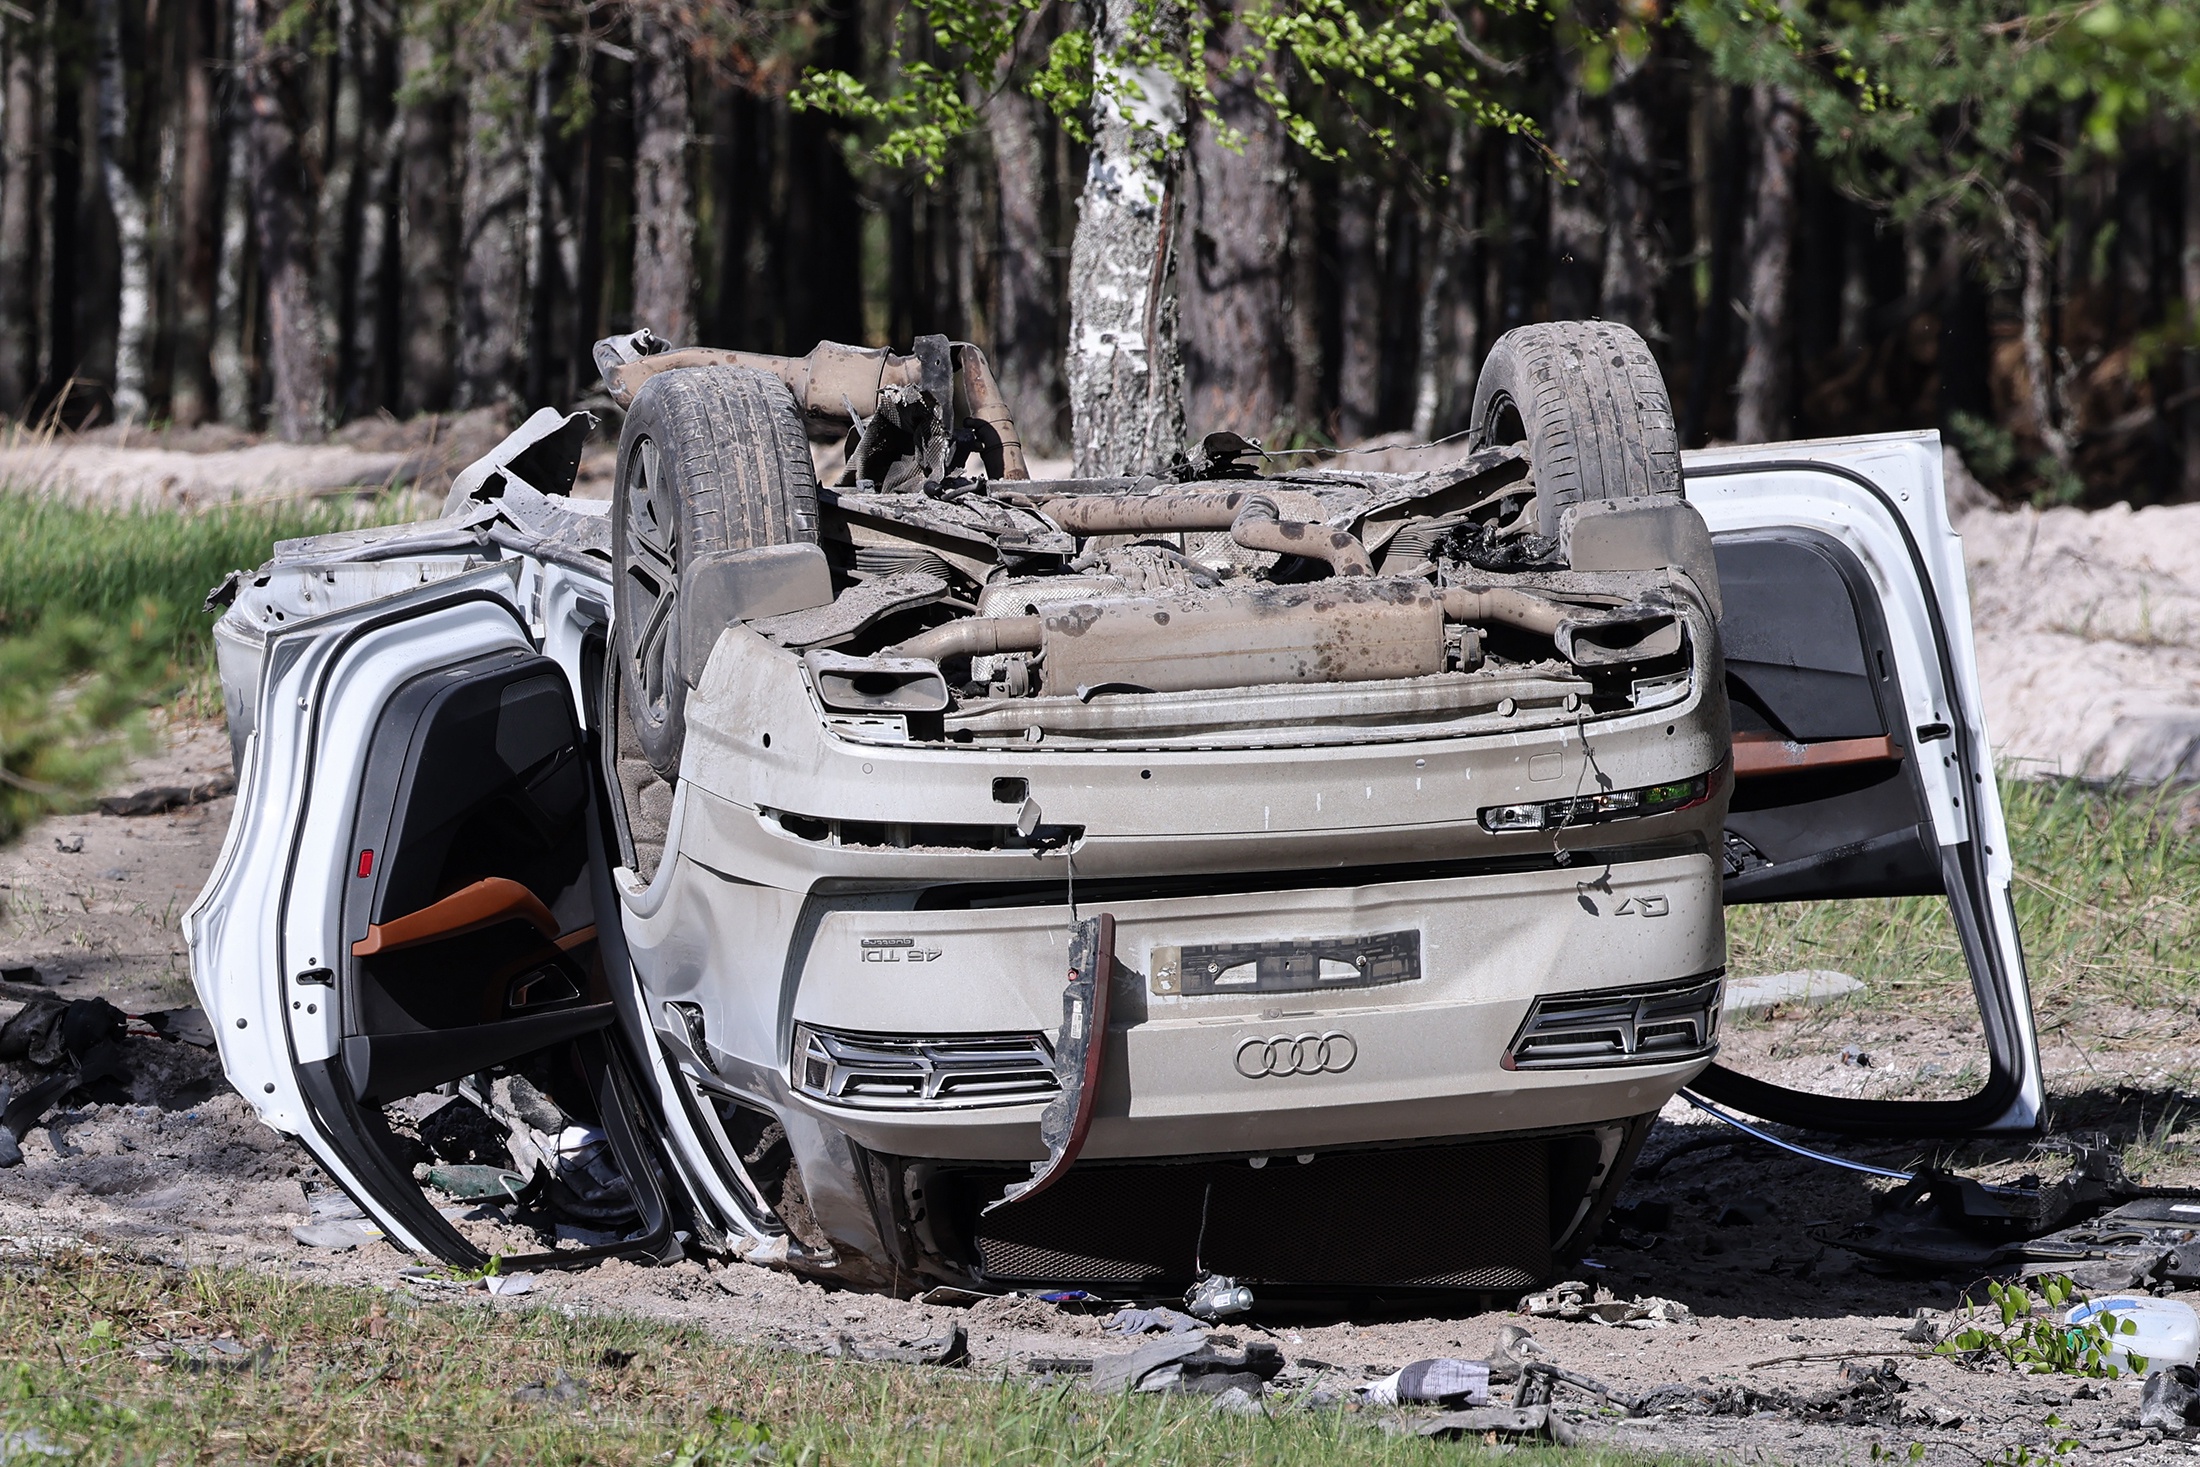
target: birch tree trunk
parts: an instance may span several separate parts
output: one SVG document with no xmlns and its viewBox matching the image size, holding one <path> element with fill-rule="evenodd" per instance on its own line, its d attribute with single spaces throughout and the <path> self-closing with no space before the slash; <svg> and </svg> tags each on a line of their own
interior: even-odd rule
<svg viewBox="0 0 2200 1467">
<path fill-rule="evenodd" d="M 1665 265 L 1657 234 L 1654 185 L 1656 161 L 1654 121 L 1650 92 L 1654 78 L 1648 53 L 1637 59 L 1615 56 L 1613 85 L 1609 95 L 1610 131 L 1606 160 L 1606 202 L 1608 221 L 1599 311 L 1603 317 L 1626 324 L 1649 338 L 1656 331 L 1655 288 L 1664 275 Z"/>
<path fill-rule="evenodd" d="M 2036 222 L 2021 213 L 2012 221 L 2023 262 L 2020 308 L 2021 347 L 2027 375 L 2028 407 L 2037 434 L 2053 460 L 2067 471 L 2072 464 L 2072 447 L 2069 437 L 2056 419 L 2053 369 L 2047 339 L 2051 289 L 2047 242 Z"/>
<path fill-rule="evenodd" d="M 1791 423 L 1793 329 L 1789 301 L 1791 268 L 1798 211 L 1796 169 L 1800 135 L 1800 114 L 1792 98 L 1776 87 L 1761 85 L 1752 89 L 1747 126 L 1757 144 L 1752 193 L 1744 229 L 1743 256 L 1744 358 L 1737 386 L 1736 437 L 1742 443 L 1764 442 L 1788 435 Z"/>
<path fill-rule="evenodd" d="M 116 227 L 120 270 L 113 407 L 116 420 L 131 424 L 147 418 L 147 340 L 152 306 L 146 203 L 129 177 L 124 158 L 129 146 L 127 81 L 121 47 L 119 0 L 96 0 L 94 16 L 97 33 L 97 149 L 103 190 Z"/>
<path fill-rule="evenodd" d="M 1058 313 L 1048 231 L 1044 217 L 1044 160 L 1034 101 L 1006 84 L 998 86 L 982 108 L 994 161 L 999 210 L 993 308 L 993 363 L 1028 454 L 1053 456 L 1064 447 L 1058 422 L 1063 390 L 1057 336 Z"/>
<path fill-rule="evenodd" d="M 436 86 L 437 45 L 450 46 L 450 36 L 430 36 L 407 31 L 401 46 L 401 69 L 410 89 L 403 108 L 403 271 L 401 407 L 408 413 L 448 410 L 455 399 L 458 245 L 457 185 L 452 173 L 457 100 Z"/>
<path fill-rule="evenodd" d="M 251 169 L 247 101 L 233 92 L 223 110 L 225 167 L 220 226 L 221 232 L 215 278 L 213 331 L 208 354 L 220 422 L 239 428 L 249 428 L 253 409 L 253 386 L 244 336 L 246 267 L 251 225 L 248 195 Z M 230 60 L 233 73 L 242 61 L 247 13 L 257 0 L 233 0 L 227 8 Z"/>
<path fill-rule="evenodd" d="M 220 224 L 215 187 L 215 161 L 219 132 L 215 110 L 209 18 L 210 0 L 184 0 L 181 15 L 181 132 L 177 170 L 177 245 L 174 290 L 174 359 L 169 396 L 169 416 L 181 427 L 204 422 L 213 410 L 214 389 L 209 374 L 209 352 L 216 294 L 216 239 Z"/>
<path fill-rule="evenodd" d="M 643 10 L 636 10 L 634 25 L 633 107 L 636 138 L 634 180 L 633 326 L 646 327 L 674 345 L 690 345 L 694 337 L 694 244 L 696 220 L 688 169 L 687 146 L 691 128 L 687 61 L 678 36 Z"/>
<path fill-rule="evenodd" d="M 515 22 L 484 23 L 482 39 L 467 57 L 467 167 L 461 195 L 458 362 L 460 407 L 471 407 L 509 401 L 515 394 L 523 365 L 526 300 L 529 98 L 532 68 L 527 64 L 525 38 Z"/>
<path fill-rule="evenodd" d="M 1176 84 L 1162 74 L 1140 71 L 1135 77 L 1139 98 L 1101 101 L 1072 251 L 1070 340 L 1065 367 L 1071 408 L 1074 472 L 1082 477 L 1135 473 L 1159 467 L 1183 447 L 1182 365 L 1179 357 L 1174 248 L 1176 198 L 1183 106 Z M 1138 0 L 1098 0 L 1096 65 L 1124 71 L 1118 61 Z"/>
<path fill-rule="evenodd" d="M 0 65 L 0 207 L 0 414 L 21 415 L 27 409 L 37 373 L 34 283 L 38 277 L 36 203 L 41 185 L 38 69 L 30 24 L 9 18 L 1 35 L 6 49 Z"/>
<path fill-rule="evenodd" d="M 250 115 L 250 178 L 260 268 L 265 285 L 271 427 L 278 437 L 290 442 L 317 438 L 325 431 L 330 392 L 330 363 L 314 299 L 311 172 L 298 125 L 298 57 L 293 53 L 276 54 L 265 42 L 263 7 L 278 7 L 282 0 L 244 0 L 239 11 L 238 51 Z"/>
<path fill-rule="evenodd" d="M 1215 106 L 1192 123 L 1180 270 L 1187 425 L 1196 435 L 1223 429 L 1264 440 L 1285 420 L 1290 386 L 1284 303 L 1290 228 L 1291 180 L 1282 125 L 1256 93 L 1253 77 L 1229 64 L 1250 48 L 1251 38 L 1241 21 L 1233 19 L 1214 34 L 1210 68 L 1217 76 Z M 1236 134 L 1236 151 L 1221 140 L 1229 131 Z"/>
</svg>

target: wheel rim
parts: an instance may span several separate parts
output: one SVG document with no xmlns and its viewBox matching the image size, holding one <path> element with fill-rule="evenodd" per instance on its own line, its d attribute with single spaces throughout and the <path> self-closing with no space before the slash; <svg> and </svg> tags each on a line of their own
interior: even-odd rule
<svg viewBox="0 0 2200 1467">
<path fill-rule="evenodd" d="M 638 443 L 630 464 L 624 500 L 623 535 L 624 568 L 619 615 L 625 628 L 626 668 L 640 718 L 653 727 L 664 724 L 673 681 L 678 678 L 678 510 L 666 493 L 655 443 L 645 438 Z"/>
</svg>

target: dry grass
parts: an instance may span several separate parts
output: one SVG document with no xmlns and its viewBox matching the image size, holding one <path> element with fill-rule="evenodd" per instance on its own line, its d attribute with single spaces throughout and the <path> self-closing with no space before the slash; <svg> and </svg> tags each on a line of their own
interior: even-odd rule
<svg viewBox="0 0 2200 1467">
<path fill-rule="evenodd" d="M 242 1272 L 139 1267 L 69 1255 L 0 1268 L 0 1456 L 31 1461 L 45 1445 L 93 1462 L 669 1463 L 864 1463 L 1110 1467 L 1131 1463 L 1315 1466 L 1345 1461 L 1403 1467 L 1489 1457 L 1482 1450 L 1378 1432 L 1365 1413 L 1278 1409 L 1274 1419 L 1214 1417 L 1201 1399 L 1108 1398 L 1024 1378 L 977 1380 L 966 1373 L 845 1364 L 723 1342 L 696 1330 L 533 1307 L 416 1303 L 402 1294 L 321 1286 Z M 514 1394 L 562 1373 L 585 1388 L 572 1400 L 529 1403 Z M 178 1364 L 217 1339 L 239 1347 L 234 1370 Z M 1553 1455 L 1565 1465 L 1642 1460 L 1581 1450 Z"/>
<path fill-rule="evenodd" d="M 2137 1008 L 2191 1000 L 2200 993 L 2200 840 L 2174 829 L 2182 791 L 2099 790 L 2073 782 L 2003 782 L 2001 789 L 2016 873 L 2013 897 L 2035 999 L 2042 1008 L 2102 999 Z M 1900 898 L 1831 903 L 1777 903 L 1729 911 L 1730 970 L 1738 974 L 1833 968 L 1864 980 L 1872 992 L 1965 1001 L 1969 975 L 1943 898 Z"/>
</svg>

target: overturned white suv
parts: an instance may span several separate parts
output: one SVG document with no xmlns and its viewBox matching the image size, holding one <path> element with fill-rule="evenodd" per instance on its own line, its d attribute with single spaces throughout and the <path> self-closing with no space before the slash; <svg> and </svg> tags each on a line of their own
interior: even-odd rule
<svg viewBox="0 0 2200 1467">
<path fill-rule="evenodd" d="M 1659 372 L 1633 332 L 1598 321 L 1525 327 L 1501 339 L 1479 378 L 1473 452 L 1431 473 L 1276 469 L 1244 440 L 1218 433 L 1168 471 L 1132 479 L 1033 481 L 980 352 L 927 337 L 909 355 L 824 345 L 803 360 L 665 347 L 642 333 L 597 348 L 624 423 L 612 504 L 569 498 L 589 418 L 546 410 L 458 480 L 441 519 L 286 543 L 259 573 L 232 578 L 217 635 L 241 785 L 220 865 L 185 922 L 195 976 L 233 1082 L 404 1247 L 474 1266 L 498 1243 L 451 1203 L 488 1194 L 545 1241 L 540 1263 L 713 1249 L 881 1288 L 1065 1286 L 1151 1296 L 1221 1273 L 1275 1296 L 1514 1290 L 1544 1279 L 1588 1245 L 1657 1111 L 1685 1085 L 1763 1116 L 1833 1129 L 1950 1132 L 2031 1127 L 2041 1084 L 1961 577 L 1930 433 L 1678 454 Z M 1991 1063 L 1969 1098 L 1907 1103 L 1805 1096 L 1717 1066 L 1727 904 L 1945 892 L 1975 981 Z M 819 486 L 809 438 L 845 432 L 845 472 Z"/>
</svg>

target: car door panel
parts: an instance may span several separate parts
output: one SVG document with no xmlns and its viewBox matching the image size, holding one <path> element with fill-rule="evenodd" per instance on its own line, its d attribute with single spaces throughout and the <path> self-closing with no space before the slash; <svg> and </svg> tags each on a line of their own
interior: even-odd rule
<svg viewBox="0 0 2200 1467">
<path fill-rule="evenodd" d="M 2038 1048 L 2009 887 L 2012 873 L 1975 670 L 1960 544 L 1945 516 L 1937 435 L 1915 434 L 1690 455 L 1686 491 L 1712 530 L 1725 605 L 1721 626 L 1736 733 L 1736 789 L 1728 824 L 1726 898 L 1729 906 L 1766 901 L 1833 901 L 1895 896 L 1943 896 L 1971 978 L 1988 1057 L 1985 1084 L 1965 1100 L 1879 1100 L 1809 1094 L 1715 1065 L 1696 1088 L 1766 1118 L 1824 1129 L 1895 1134 L 2032 1130 L 2043 1104 Z"/>
<path fill-rule="evenodd" d="M 620 1245 L 558 1254 L 557 1263 L 617 1252 L 660 1256 L 674 1245 L 648 1118 L 597 952 L 589 827 L 599 816 L 572 672 L 538 653 L 515 594 L 538 568 L 510 563 L 279 631 L 268 638 L 231 847 L 187 921 L 196 981 L 225 1038 L 225 1061 L 272 1126 L 294 1134 L 400 1245 L 473 1267 L 488 1261 L 442 1217 L 420 1186 L 381 1106 L 524 1057 L 560 1086 L 560 1104 L 603 1128 L 628 1184 L 640 1226 Z M 450 907 L 499 884 L 525 893 L 520 919 L 493 901 L 455 922 Z"/>
</svg>

